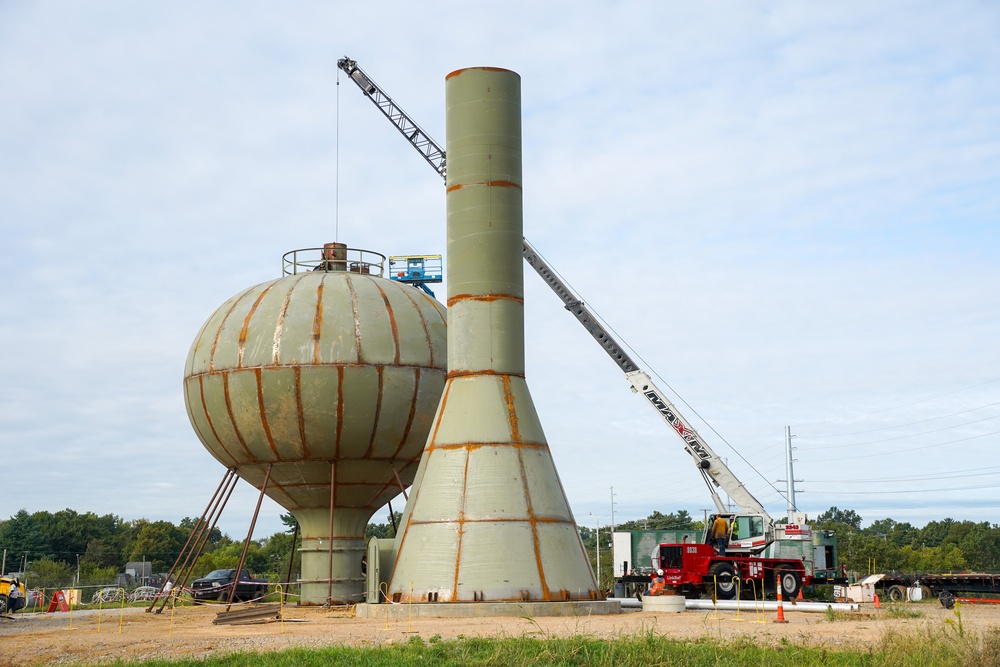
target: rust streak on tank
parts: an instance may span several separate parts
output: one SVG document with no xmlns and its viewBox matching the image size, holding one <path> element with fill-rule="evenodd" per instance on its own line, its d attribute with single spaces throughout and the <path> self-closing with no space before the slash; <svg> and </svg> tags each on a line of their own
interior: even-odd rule
<svg viewBox="0 0 1000 667">
<path fill-rule="evenodd" d="M 273 283 L 263 289 L 257 297 L 245 317 L 238 339 L 238 354 L 237 367 L 241 368 L 243 364 L 245 345 L 251 320 L 262 300 L 274 284 Z"/>
<path fill-rule="evenodd" d="M 477 186 L 500 187 L 513 188 L 519 190 L 523 190 L 521 185 L 511 181 L 503 180 L 495 180 L 491 181 L 486 181 L 465 183 L 461 183 L 450 185 L 446 188 L 446 192 L 449 193 L 464 188 L 462 187 Z"/>
<path fill-rule="evenodd" d="M 501 300 L 506 300 L 515 302 L 523 305 L 524 301 L 523 297 L 519 297 L 512 295 L 495 293 L 495 294 L 478 295 L 470 294 L 461 294 L 453 296 L 448 299 L 448 307 L 450 308 L 456 304 L 465 301 L 490 302 Z"/>
<path fill-rule="evenodd" d="M 526 376 L 521 373 L 517 373 L 501 372 L 490 369 L 484 369 L 482 370 L 461 370 L 449 371 L 446 376 L 449 380 L 450 379 L 485 376 L 507 376 L 524 378 Z"/>
<path fill-rule="evenodd" d="M 434 449 L 437 438 L 438 432 L 443 416 L 446 411 L 446 407 L 452 383 L 450 381 L 446 381 L 440 402 L 438 407 L 437 416 L 431 435 L 426 445 L 426 449 L 428 452 Z"/>
<path fill-rule="evenodd" d="M 219 446 L 226 454 L 231 461 L 225 465 L 232 466 L 236 464 L 237 460 L 225 446 L 222 440 L 217 432 L 215 427 L 205 399 L 203 379 L 198 377 L 200 397 L 200 400 L 206 419 L 214 437 Z"/>
<path fill-rule="evenodd" d="M 373 423 L 369 443 L 367 448 L 362 458 L 369 459 L 372 455 L 379 430 L 379 423 L 381 412 L 384 389 L 384 368 L 380 366 L 376 367 L 378 388 Z M 397 347 L 397 355 L 398 353 L 398 345 Z"/>
<path fill-rule="evenodd" d="M 439 444 L 435 445 L 435 449 L 476 449 L 488 447 L 509 447 L 515 449 L 527 449 L 544 450 L 548 449 L 546 444 L 519 442 L 469 442 L 457 443 Z"/>
<path fill-rule="evenodd" d="M 375 363 L 371 364 L 362 364 L 351 362 L 326 362 L 317 364 L 309 364 L 309 367 L 326 368 L 336 367 L 353 368 L 377 368 L 390 367 L 398 369 L 410 369 L 440 371 L 434 366 L 411 364 L 405 364 L 396 365 Z M 293 369 L 301 366 L 301 364 L 293 363 L 274 365 L 266 364 L 246 366 L 238 370 L 244 371 L 253 370 L 257 368 L 267 371 L 285 369 Z M 219 376 L 235 369 L 217 369 L 200 373 L 192 373 L 186 377 L 190 378 Z M 476 371 L 477 374 L 488 374 L 497 375 L 501 374 L 494 371 Z M 523 374 L 509 374 L 518 377 L 523 377 Z"/>
<path fill-rule="evenodd" d="M 276 461 L 281 461 L 282 459 L 273 437 L 268 421 L 263 392 L 262 371 L 259 367 L 254 370 L 256 382 L 258 403 L 261 424 L 270 447 L 274 453 Z"/>
<path fill-rule="evenodd" d="M 470 456 L 466 454 L 460 500 L 460 511 L 458 519 L 458 530 L 456 559 L 453 588 L 453 599 L 458 600 L 458 593 L 459 575 L 461 567 L 462 546 L 464 534 L 464 529 L 467 495 L 468 471 Z"/>
<path fill-rule="evenodd" d="M 404 429 L 399 442 L 393 454 L 394 459 L 407 443 L 411 429 L 415 419 L 418 401 L 421 378 L 421 369 L 417 368 L 414 374 L 414 387 L 407 419 Z"/>
<path fill-rule="evenodd" d="M 341 441 L 343 432 L 344 414 L 344 379 L 345 375 L 343 366 L 337 368 L 337 392 L 336 415 L 336 424 L 335 459 L 341 459 Z"/>
<path fill-rule="evenodd" d="M 435 363 L 435 352 L 429 328 L 429 324 L 425 318 L 422 311 L 418 306 L 410 292 L 421 294 L 425 298 L 433 302 L 431 298 L 422 292 L 418 292 L 415 290 L 405 290 L 401 293 L 412 303 L 414 312 L 415 312 L 421 323 L 430 357 L 429 364 L 432 368 Z M 438 312 L 436 307 L 434 312 Z"/>
<path fill-rule="evenodd" d="M 305 422 L 303 406 L 301 376 L 301 366 L 295 366 L 293 370 L 294 374 L 295 394 L 295 403 L 297 415 L 299 433 L 301 441 L 302 450 L 304 457 L 309 458 L 311 457 L 308 446 L 305 429 Z"/>
<path fill-rule="evenodd" d="M 204 393 L 201 378 L 198 378 L 199 387 L 201 399 L 201 405 L 203 412 L 213 436 L 218 444 L 229 458 L 231 460 L 224 464 L 228 467 L 235 464 L 235 460 L 229 452 L 225 448 L 215 431 L 206 405 L 204 399 Z M 203 443 L 209 443 L 208 439 L 204 435 L 203 429 L 198 425 L 198 421 L 194 418 L 193 401 L 188 400 L 190 420 Z M 185 393 L 190 395 L 191 390 L 189 386 L 190 378 L 185 384 Z"/>
<path fill-rule="evenodd" d="M 535 514 L 533 509 L 531 496 L 528 484 L 528 478 L 526 472 L 526 468 L 522 454 L 519 450 L 518 455 L 518 460 L 520 468 L 523 487 L 527 508 L 527 512 L 530 523 L 535 557 L 539 575 L 539 579 L 543 594 L 543 599 L 547 600 L 551 600 L 551 592 L 546 581 Z"/>
<path fill-rule="evenodd" d="M 249 460 L 255 462 L 259 461 L 258 457 L 250 450 L 246 443 L 244 438 L 239 429 L 232 406 L 231 396 L 229 388 L 229 381 L 230 373 L 225 372 L 222 374 L 223 382 L 223 386 L 226 409 L 235 435 L 246 453 Z"/>
<path fill-rule="evenodd" d="M 194 365 L 198 350 L 201 349 L 203 338 L 210 322 L 212 318 L 208 318 L 202 326 L 195 340 L 194 347 L 190 355 L 190 367 L 186 363 L 185 370 L 185 376 L 188 377 L 194 372 Z"/>
<path fill-rule="evenodd" d="M 358 362 L 362 363 L 364 359 L 363 354 L 362 337 L 360 329 L 360 322 L 361 320 L 359 312 L 357 291 L 354 285 L 352 276 L 345 274 L 345 281 L 348 287 L 351 299 L 352 314 L 354 319 L 355 343 L 357 358 Z"/>
<path fill-rule="evenodd" d="M 216 330 L 209 363 L 209 370 L 215 370 L 215 358 L 217 351 L 219 342 L 226 322 L 233 311 L 242 299 L 252 288 L 249 288 L 233 298 L 233 302 L 220 323 L 218 329 Z"/>
<path fill-rule="evenodd" d="M 316 307 L 314 316 L 312 333 L 313 341 L 313 356 L 312 363 L 316 364 L 320 363 L 321 357 L 321 336 L 323 313 L 323 296 L 325 276 L 324 276 L 317 287 L 316 292 Z"/>
<path fill-rule="evenodd" d="M 510 375 L 501 375 L 501 381 L 503 389 L 505 402 L 508 412 L 508 420 L 511 431 L 511 437 L 514 443 L 521 443 L 521 436 L 519 430 L 519 422 L 517 414 L 515 398 L 512 393 Z"/>
<path fill-rule="evenodd" d="M 378 282 L 372 281 L 382 298 L 388 317 L 394 345 L 394 355 L 393 364 L 397 366 L 400 362 L 401 349 L 399 331 L 394 311 L 390 302 L 385 292 Z"/>
<path fill-rule="evenodd" d="M 280 343 L 284 325 L 284 322 L 291 299 L 294 290 L 298 284 L 307 274 L 304 273 L 297 277 L 288 289 L 284 297 L 276 322 L 274 334 L 272 342 L 272 362 L 279 365 L 280 347 Z"/>
</svg>

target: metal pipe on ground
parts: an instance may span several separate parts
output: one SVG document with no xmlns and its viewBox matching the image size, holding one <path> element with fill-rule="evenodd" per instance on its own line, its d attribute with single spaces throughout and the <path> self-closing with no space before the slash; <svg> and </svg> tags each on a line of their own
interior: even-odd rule
<svg viewBox="0 0 1000 667">
<path fill-rule="evenodd" d="M 687 610 L 700 610 L 745 611 L 749 612 L 758 611 L 773 612 L 777 610 L 777 601 L 771 601 L 760 602 L 728 600 L 715 602 L 707 600 L 685 600 L 685 606 Z M 859 611 L 860 605 L 852 603 L 800 602 L 794 604 L 788 603 L 784 605 L 785 611 L 819 612 L 824 613 L 829 609 L 841 612 L 854 612 Z M 620 603 L 622 608 L 642 608 L 642 602 L 634 598 L 609 598 L 609 601 Z"/>
</svg>

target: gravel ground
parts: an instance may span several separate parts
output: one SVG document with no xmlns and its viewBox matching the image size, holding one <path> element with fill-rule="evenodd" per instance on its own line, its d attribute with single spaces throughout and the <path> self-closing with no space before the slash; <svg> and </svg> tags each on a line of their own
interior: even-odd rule
<svg viewBox="0 0 1000 667">
<path fill-rule="evenodd" d="M 0 666 L 60 665 L 73 663 L 102 664 L 123 656 L 132 659 L 198 657 L 236 652 L 280 650 L 291 647 L 320 647 L 334 644 L 368 646 L 407 641 L 410 637 L 509 636 L 561 637 L 579 635 L 608 638 L 650 632 L 675 638 L 754 636 L 757 641 L 775 643 L 786 637 L 791 642 L 832 648 L 868 647 L 889 631 L 920 633 L 951 632 L 948 620 L 956 621 L 955 614 L 934 602 L 906 605 L 922 615 L 918 618 L 894 619 L 885 607 L 843 615 L 831 622 L 824 613 L 786 611 L 787 624 L 773 624 L 774 614 L 690 611 L 678 614 L 655 614 L 633 610 L 616 616 L 567 617 L 388 620 L 355 618 L 350 609 L 285 607 L 285 622 L 238 626 L 213 625 L 219 609 L 208 606 L 169 608 L 159 615 L 138 608 L 77 611 L 71 613 L 21 614 L 0 624 L 0 635 L 7 650 L 0 657 Z M 1000 631 L 1000 605 L 962 605 L 961 619 L 966 632 Z"/>
</svg>

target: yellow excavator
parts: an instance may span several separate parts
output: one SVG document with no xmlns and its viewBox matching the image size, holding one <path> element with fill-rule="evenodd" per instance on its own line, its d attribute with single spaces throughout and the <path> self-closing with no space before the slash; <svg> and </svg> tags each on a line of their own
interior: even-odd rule
<svg viewBox="0 0 1000 667">
<path fill-rule="evenodd" d="M 0 576 L 0 615 L 9 615 L 24 607 L 26 603 L 26 592 L 24 583 L 13 577 L 5 576 Z"/>
</svg>

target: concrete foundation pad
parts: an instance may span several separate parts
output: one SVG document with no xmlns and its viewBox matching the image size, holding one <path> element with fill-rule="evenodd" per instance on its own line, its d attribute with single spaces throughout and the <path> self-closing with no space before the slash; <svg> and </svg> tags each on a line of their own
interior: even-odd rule
<svg viewBox="0 0 1000 667">
<path fill-rule="evenodd" d="M 383 618 L 388 617 L 394 619 L 447 617 L 460 618 L 513 616 L 518 617 L 529 617 L 562 616 L 573 617 L 617 614 L 621 613 L 621 605 L 619 601 L 598 601 L 544 602 L 425 603 L 373 604 L 363 603 L 355 606 L 356 616 L 360 618 Z"/>
</svg>

